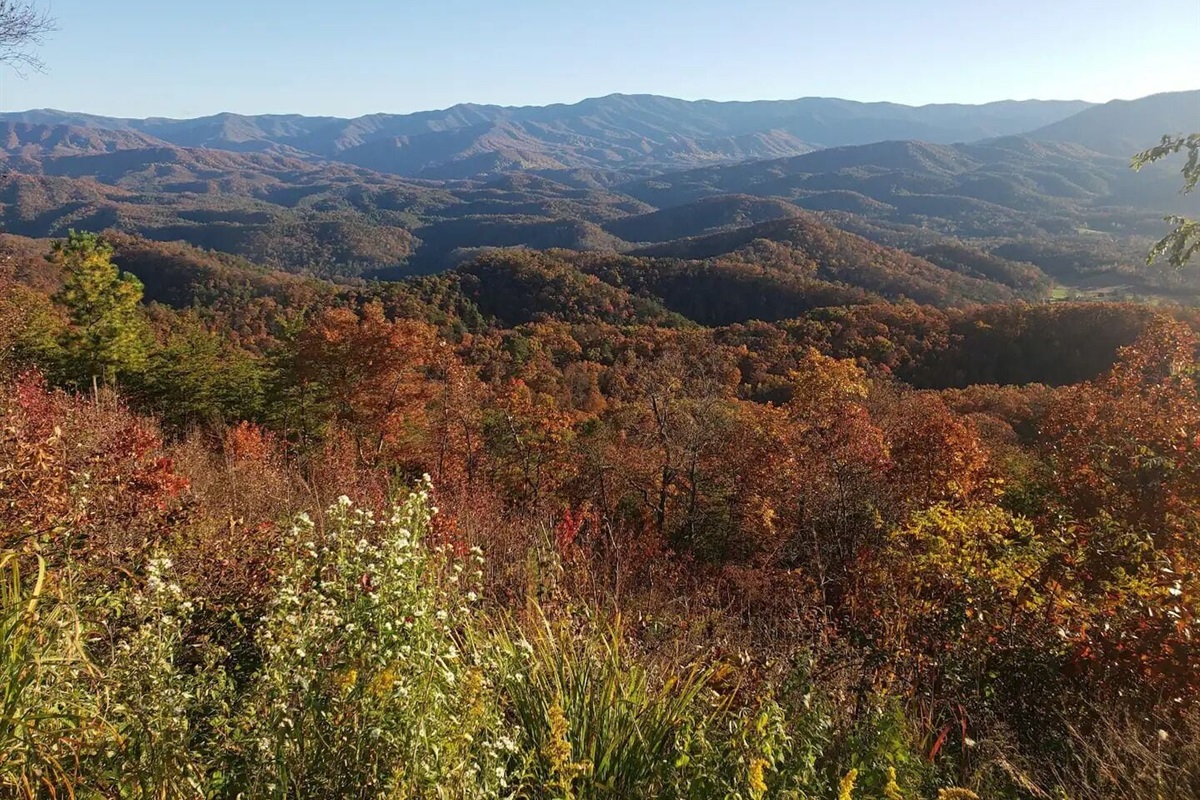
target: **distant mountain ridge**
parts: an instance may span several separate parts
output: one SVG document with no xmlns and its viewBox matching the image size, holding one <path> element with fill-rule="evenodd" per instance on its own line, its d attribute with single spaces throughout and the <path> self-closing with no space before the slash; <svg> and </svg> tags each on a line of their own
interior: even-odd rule
<svg viewBox="0 0 1200 800">
<path fill-rule="evenodd" d="M 1118 206 L 1194 213 L 1195 198 L 1178 194 L 1178 181 L 1160 164 L 1140 175 L 1129 169 L 1131 151 L 1108 156 L 1077 144 L 1012 136 L 972 143 L 948 145 L 916 141 L 888 141 L 827 149 L 780 159 L 711 166 L 658 175 L 617 185 L 612 188 L 661 210 L 734 195 L 773 199 L 816 211 L 841 211 L 922 224 L 933 218 L 950 220 L 974 214 L 990 220 L 987 235 L 999 235 L 1007 227 L 1017 231 L 1034 217 L 1048 219 L 1061 216 L 1067 207 Z M 1142 137 L 1145 147 L 1154 143 L 1156 136 Z"/>
<path fill-rule="evenodd" d="M 345 279 L 437 272 L 463 263 L 488 248 L 551 248 L 614 253 L 758 228 L 769 238 L 808 213 L 882 246 L 900 249 L 961 277 L 919 270 L 949 284 L 966 277 L 996 281 L 1018 292 L 1040 291 L 1045 279 L 1082 280 L 1137 264 L 1163 232 L 1165 213 L 1197 214 L 1197 195 L 1180 196 L 1178 165 L 1156 164 L 1137 174 L 1129 168 L 1132 150 L 1154 144 L 1165 130 L 1187 128 L 1200 91 L 1095 106 L 1024 135 L 993 136 L 957 143 L 891 139 L 813 149 L 800 134 L 771 128 L 765 134 L 738 131 L 780 123 L 781 104 L 747 104 L 728 120 L 726 104 L 697 104 L 660 98 L 600 98 L 592 108 L 506 109 L 467 107 L 402 119 L 379 116 L 352 120 L 282 116 L 132 121 L 49 112 L 0 115 L 0 229 L 31 237 L 61 236 L 71 229 L 120 231 L 237 254 L 264 266 Z M 817 100 L 828 115 L 803 124 L 862 133 L 879 120 L 876 105 Z M 980 119 L 978 107 L 911 108 L 881 104 L 952 126 Z M 986 113 L 1044 114 L 1045 106 L 1003 105 Z M 928 286 L 891 294 L 934 297 Z M 960 298 L 985 298 L 978 288 L 952 292 Z M 333 156 L 306 150 L 320 140 Z"/>
<path fill-rule="evenodd" d="M 646 174 L 716 164 L 799 155 L 818 149 L 896 139 L 918 139 L 935 143 L 954 143 L 1017 134 L 1056 123 L 1092 106 L 1084 101 L 1005 101 L 980 105 L 943 104 L 914 107 L 891 103 L 865 103 L 829 98 L 740 102 L 688 101 L 652 95 L 615 95 L 564 105 L 516 107 L 464 104 L 442 110 L 400 115 L 376 114 L 350 119 L 293 115 L 242 115 L 226 113 L 195 119 L 128 119 L 52 110 L 0 113 L 0 122 L 58 126 L 139 136 L 174 146 L 339 161 L 381 172 L 438 180 L 464 179 L 518 170 L 604 170 Z"/>
<path fill-rule="evenodd" d="M 1154 145 L 1162 134 L 1186 134 L 1200 131 L 1200 91 L 1184 91 L 1158 94 L 1132 101 L 1116 100 L 1086 109 L 1072 116 L 1030 132 L 1028 137 L 1040 141 L 1067 142 L 1078 144 L 1100 153 L 1125 157 Z"/>
</svg>

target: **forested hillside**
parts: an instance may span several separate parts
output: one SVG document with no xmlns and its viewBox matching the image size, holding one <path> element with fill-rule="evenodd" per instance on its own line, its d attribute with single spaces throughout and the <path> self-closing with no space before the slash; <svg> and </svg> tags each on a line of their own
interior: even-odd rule
<svg viewBox="0 0 1200 800">
<path fill-rule="evenodd" d="M 796 796 L 981 797 L 1191 797 L 1196 791 L 1200 418 L 1195 379 L 1200 314 L 1190 309 L 1114 303 L 1025 303 L 1044 289 L 1025 268 L 964 247 L 932 246 L 923 258 L 889 250 L 802 214 L 633 256 L 560 250 L 484 252 L 441 274 L 353 286 L 267 269 L 243 258 L 122 234 L 43 241 L 4 236 L 0 307 L 3 523 L 13 587 L 4 596 L 20 714 L 60 708 L 33 732 L 0 735 L 10 756 L 0 776 L 98 797 L 140 780 L 144 797 L 175 786 L 179 796 L 369 796 L 382 786 L 414 798 L 448 785 L 458 797 Z"/>
</svg>

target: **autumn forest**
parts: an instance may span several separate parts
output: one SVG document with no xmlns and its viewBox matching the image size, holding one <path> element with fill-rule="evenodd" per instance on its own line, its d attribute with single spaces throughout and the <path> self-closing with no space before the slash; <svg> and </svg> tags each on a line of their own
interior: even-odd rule
<svg viewBox="0 0 1200 800">
<path fill-rule="evenodd" d="M 761 121 L 661 98 L 613 96 L 537 116 L 529 110 L 463 106 L 416 134 L 420 115 L 334 123 L 245 117 L 210 123 L 6 113 L 0 128 L 0 795 L 23 798 L 786 798 L 1183 799 L 1200 797 L 1200 281 L 1192 188 L 1200 136 L 1169 138 L 1130 168 L 1130 158 L 1200 112 L 1198 92 L 1126 103 L 993 109 L 987 118 L 934 117 L 928 106 L 867 123 L 835 106 L 773 105 Z"/>
</svg>

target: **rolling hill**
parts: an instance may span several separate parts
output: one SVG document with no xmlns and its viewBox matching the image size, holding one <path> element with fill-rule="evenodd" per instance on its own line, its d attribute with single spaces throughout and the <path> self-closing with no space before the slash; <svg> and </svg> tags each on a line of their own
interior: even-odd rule
<svg viewBox="0 0 1200 800">
<path fill-rule="evenodd" d="M 739 194 L 722 194 L 640 215 L 619 218 L 604 224 L 605 230 L 620 238 L 630 242 L 664 242 L 732 228 L 736 228 L 776 219 L 799 216 L 803 213 L 798 207 L 782 200 Z"/>
<path fill-rule="evenodd" d="M 832 226 L 814 215 L 802 213 L 793 218 L 775 220 L 722 232 L 661 244 L 635 251 L 633 255 L 738 264 L 783 272 L 859 289 L 893 301 L 908 300 L 935 305 L 950 305 L 973 302 L 993 302 L 1013 299 L 1018 293 L 993 277 L 974 277 L 959 269 L 940 266 L 928 260 L 894 248 L 879 245 L 867 239 Z"/>
<path fill-rule="evenodd" d="M 1102 235 L 1148 237 L 1161 234 L 1163 213 L 1196 213 L 1196 198 L 1179 196 L 1177 175 L 1161 164 L 1137 174 L 1130 170 L 1128 158 L 1104 155 L 1073 144 L 1035 141 L 1024 137 L 1005 137 L 972 144 L 942 145 L 912 141 L 885 142 L 828 149 L 790 158 L 717 166 L 660 175 L 617 185 L 616 189 L 657 208 L 671 208 L 730 195 L 749 195 L 816 211 L 849 213 L 887 223 L 922 228 L 965 239 L 1062 236 L 1090 230 Z"/>
</svg>

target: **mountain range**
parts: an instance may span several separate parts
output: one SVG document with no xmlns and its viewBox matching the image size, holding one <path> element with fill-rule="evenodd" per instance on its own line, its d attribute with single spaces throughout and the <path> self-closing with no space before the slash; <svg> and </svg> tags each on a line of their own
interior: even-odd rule
<svg viewBox="0 0 1200 800">
<path fill-rule="evenodd" d="M 268 267 L 345 278 L 435 272 L 472 258 L 480 248 L 514 247 L 621 253 L 752 228 L 768 240 L 784 229 L 766 224 L 818 213 L 824 223 L 963 274 L 1040 270 L 1065 283 L 1114 270 L 1128 272 L 1164 228 L 1164 213 L 1197 213 L 1195 196 L 1180 197 L 1177 167 L 1157 165 L 1138 174 L 1129 170 L 1129 156 L 1167 133 L 1200 130 L 1200 92 L 1180 92 L 1100 105 L 1050 101 L 913 107 L 828 99 L 739 103 L 691 102 L 651 96 L 611 96 L 574 104 L 522 109 L 466 105 L 438 112 L 346 118 L 220 115 L 196 120 L 130 120 L 54 111 L 0 114 L 0 223 L 7 232 L 34 237 L 60 236 L 70 229 L 115 230 L 232 253 Z M 1021 286 L 1043 286 L 1036 276 Z"/>
<path fill-rule="evenodd" d="M 289 115 L 246 116 L 228 113 L 196 119 L 122 119 L 48 110 L 2 114 L 0 121 L 78 128 L 63 145 L 95 146 L 95 131 L 107 131 L 116 147 L 166 145 L 333 160 L 403 176 L 445 180 L 519 169 L 667 170 L 707 164 L 796 155 L 822 148 L 900 138 L 948 143 L 1021 133 L 1060 121 L 1091 106 L 1082 101 L 1008 101 L 979 105 L 930 105 L 919 107 L 824 98 L 747 102 L 687 101 L 651 95 L 610 95 L 573 104 L 515 108 L 466 104 L 444 110 L 403 115 L 377 114 L 351 119 Z"/>
</svg>

